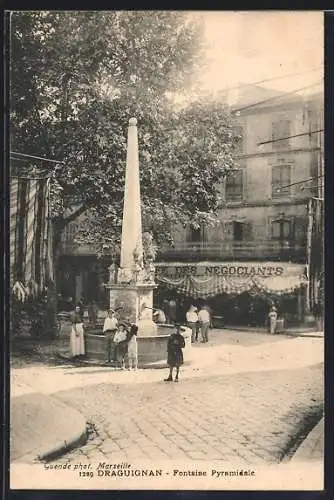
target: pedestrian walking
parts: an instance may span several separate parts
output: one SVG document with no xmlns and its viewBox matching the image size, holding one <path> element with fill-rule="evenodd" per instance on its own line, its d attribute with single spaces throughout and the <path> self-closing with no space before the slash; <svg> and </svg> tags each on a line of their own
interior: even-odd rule
<svg viewBox="0 0 334 500">
<path fill-rule="evenodd" d="M 114 337 L 117 331 L 118 321 L 115 315 L 115 311 L 110 310 L 104 322 L 103 330 L 106 340 L 106 360 L 109 364 L 114 358 Z"/>
<path fill-rule="evenodd" d="M 71 315 L 72 326 L 70 338 L 70 348 L 72 356 L 74 359 L 85 355 L 84 334 L 83 322 L 82 317 L 80 313 L 80 307 L 81 306 L 77 305 Z"/>
<path fill-rule="evenodd" d="M 184 362 L 182 349 L 185 347 L 185 342 L 184 338 L 180 332 L 181 327 L 178 324 L 176 327 L 176 331 L 171 334 L 168 340 L 167 349 L 167 363 L 169 366 L 170 370 L 168 378 L 164 380 L 169 382 L 173 381 L 173 368 L 176 367 L 176 374 L 174 382 L 178 382 L 179 372 L 180 367 Z"/>
<path fill-rule="evenodd" d="M 114 343 L 115 347 L 114 354 L 114 360 L 118 365 L 120 369 L 125 369 L 125 356 L 127 352 L 127 337 L 128 333 L 126 327 L 128 326 L 123 323 L 120 323 L 114 337 Z"/>
<path fill-rule="evenodd" d="M 192 342 L 193 343 L 197 341 L 198 339 L 198 319 L 197 308 L 193 305 L 192 304 L 186 314 L 186 322 L 187 326 L 191 329 L 192 333 L 191 343 Z"/>
<path fill-rule="evenodd" d="M 269 317 L 269 321 L 270 333 L 272 334 L 276 333 L 277 317 L 277 311 L 276 307 L 273 306 L 270 311 L 268 317 Z"/>
<path fill-rule="evenodd" d="M 202 306 L 202 307 L 199 312 L 198 315 L 199 324 L 202 338 L 202 343 L 204 343 L 208 342 L 208 333 L 211 321 L 210 314 L 206 307 Z"/>
<path fill-rule="evenodd" d="M 127 337 L 127 344 L 128 364 L 128 368 L 129 370 L 133 369 L 136 370 L 138 365 L 138 351 L 137 340 L 138 326 L 134 324 L 130 326 L 130 330 Z"/>
</svg>

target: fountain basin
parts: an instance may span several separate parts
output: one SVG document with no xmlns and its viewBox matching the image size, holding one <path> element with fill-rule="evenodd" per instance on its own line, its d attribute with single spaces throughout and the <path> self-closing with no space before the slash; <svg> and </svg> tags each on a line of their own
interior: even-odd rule
<svg viewBox="0 0 334 500">
<path fill-rule="evenodd" d="M 137 337 L 138 351 L 138 366 L 141 367 L 149 364 L 162 362 L 166 366 L 167 352 L 167 342 L 170 335 L 175 329 L 175 325 L 157 324 L 157 335 Z M 86 357 L 87 361 L 97 361 L 102 363 L 106 361 L 107 339 L 102 335 L 87 332 L 85 335 L 85 341 Z M 184 357 L 187 361 L 187 354 L 191 348 L 191 330 L 186 327 L 182 327 L 182 334 L 185 339 Z"/>
</svg>

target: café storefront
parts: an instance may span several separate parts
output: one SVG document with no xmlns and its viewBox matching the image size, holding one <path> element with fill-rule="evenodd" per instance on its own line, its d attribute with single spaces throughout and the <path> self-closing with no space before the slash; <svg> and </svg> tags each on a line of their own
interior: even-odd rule
<svg viewBox="0 0 334 500">
<path fill-rule="evenodd" d="M 287 326 L 303 324 L 306 307 L 306 290 L 307 282 L 305 274 L 305 266 L 301 264 L 274 262 L 237 262 L 219 263 L 215 262 L 175 263 L 157 263 L 156 281 L 159 286 L 157 291 L 156 302 L 161 304 L 166 297 L 173 297 L 177 299 L 180 321 L 184 317 L 187 309 L 192 302 L 198 305 L 205 303 L 210 306 L 214 316 L 220 318 L 227 325 L 265 326 L 268 312 L 271 305 L 276 305 L 280 317 L 284 319 Z"/>
</svg>

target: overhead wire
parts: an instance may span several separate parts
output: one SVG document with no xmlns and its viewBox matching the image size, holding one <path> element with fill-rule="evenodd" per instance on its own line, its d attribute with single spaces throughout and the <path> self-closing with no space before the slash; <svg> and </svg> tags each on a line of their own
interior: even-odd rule
<svg viewBox="0 0 334 500">
<path fill-rule="evenodd" d="M 281 141 L 286 140 L 292 138 L 304 136 L 322 132 L 325 130 L 323 129 L 317 129 L 319 130 L 310 131 L 302 133 L 292 135 L 283 137 L 281 138 L 265 141 L 264 141 L 257 143 L 258 146 L 267 144 Z"/>
<path fill-rule="evenodd" d="M 309 73 L 314 72 L 319 69 L 323 67 L 324 66 L 318 66 L 313 69 L 302 71 L 297 73 L 293 73 L 280 76 L 274 77 L 269 78 L 253 82 L 246 82 L 237 86 L 233 87 L 227 87 L 226 91 L 237 90 L 245 86 L 250 85 L 257 85 L 268 82 L 273 81 L 291 78 L 295 76 L 298 76 Z"/>
<path fill-rule="evenodd" d="M 281 98 L 285 98 L 285 96 L 289 95 L 294 94 L 301 91 L 320 85 L 321 81 L 319 81 L 319 82 L 296 89 L 292 91 L 287 92 L 279 94 L 280 95 L 273 96 L 263 100 L 255 102 L 239 108 L 233 109 L 231 111 L 232 114 L 238 113 L 245 110 L 250 109 L 255 106 L 276 100 Z"/>
<path fill-rule="evenodd" d="M 278 188 L 277 189 L 278 192 L 283 189 L 296 185 L 304 184 L 308 182 L 316 180 L 324 177 L 324 174 L 321 175 L 312 177 L 311 178 L 296 182 L 285 185 L 286 186 L 281 186 Z"/>
</svg>

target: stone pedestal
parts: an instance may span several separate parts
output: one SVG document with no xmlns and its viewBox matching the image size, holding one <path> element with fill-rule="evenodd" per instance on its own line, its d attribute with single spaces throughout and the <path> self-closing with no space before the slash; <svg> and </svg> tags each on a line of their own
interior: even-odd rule
<svg viewBox="0 0 334 500">
<path fill-rule="evenodd" d="M 157 331 L 157 326 L 152 319 L 153 297 L 153 291 L 156 287 L 154 283 L 142 284 L 136 284 L 131 285 L 117 284 L 108 284 L 107 287 L 109 289 L 110 299 L 110 308 L 116 310 L 121 320 L 128 321 L 137 324 L 138 328 L 138 336 L 149 336 L 156 335 Z"/>
</svg>

